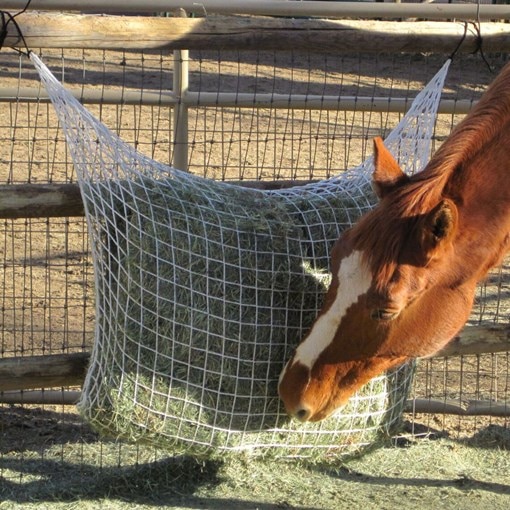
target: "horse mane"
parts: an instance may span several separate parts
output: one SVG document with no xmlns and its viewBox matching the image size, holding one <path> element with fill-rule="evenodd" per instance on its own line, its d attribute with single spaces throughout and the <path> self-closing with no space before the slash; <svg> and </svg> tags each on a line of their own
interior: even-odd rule
<svg viewBox="0 0 510 510">
<path fill-rule="evenodd" d="M 495 139 L 510 120 L 510 62 L 502 70 L 491 84 L 473 109 L 454 129 L 446 141 L 437 151 L 425 169 L 414 176 L 412 180 L 418 182 L 436 178 L 440 181 L 447 181 L 455 170 L 474 158 L 485 146 Z"/>
<path fill-rule="evenodd" d="M 399 253 L 421 216 L 431 210 L 444 195 L 456 201 L 457 196 L 451 195 L 454 189 L 445 189 L 448 183 L 478 154 L 500 134 L 506 124 L 510 122 L 510 64 L 507 64 L 492 83 L 473 110 L 456 127 L 445 142 L 436 152 L 424 170 L 412 176 L 409 182 L 388 194 L 375 209 L 363 217 L 351 232 L 356 247 L 363 250 L 365 263 L 370 266 L 379 268 L 381 281 L 390 278 L 397 264 Z"/>
</svg>

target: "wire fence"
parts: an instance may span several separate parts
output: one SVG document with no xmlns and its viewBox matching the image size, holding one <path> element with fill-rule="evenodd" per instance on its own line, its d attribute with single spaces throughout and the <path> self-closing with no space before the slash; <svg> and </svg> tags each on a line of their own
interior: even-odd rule
<svg viewBox="0 0 510 510">
<path fill-rule="evenodd" d="M 411 100 L 443 63 L 444 56 L 427 54 L 329 55 L 260 51 L 191 51 L 188 59 L 190 104 L 186 104 L 187 122 L 187 158 L 189 171 L 212 179 L 239 181 L 317 180 L 327 178 L 360 163 L 371 154 L 372 137 L 386 134 L 402 116 L 402 100 Z M 0 302 L 2 358 L 90 351 L 94 334 L 94 288 L 86 225 L 82 217 L 2 219 L 0 250 L 2 261 Z M 58 78 L 77 95 L 100 120 L 143 153 L 165 164 L 173 164 L 176 149 L 176 98 L 168 94 L 174 88 L 175 58 L 165 51 L 43 50 L 39 53 Z M 1 185 L 73 183 L 77 180 L 62 132 L 29 61 L 5 48 L 0 55 L 0 160 Z M 16 461 L 47 458 L 79 466 L 104 465 L 123 466 L 158 458 L 159 453 L 136 446 L 118 445 L 100 440 L 82 423 L 71 406 L 21 404 L 3 404 L 0 417 L 3 432 L 0 448 L 3 477 L 23 478 L 27 476 L 13 460 L 12 452 L 21 452 Z M 420 361 L 412 395 L 417 399 L 467 404 L 476 401 L 510 404 L 510 353 L 497 353 Z M 457 113 L 454 107 L 477 99 L 493 77 L 477 54 L 456 59 L 445 86 L 444 99 L 452 101 L 453 109 L 438 116 L 433 144 L 436 149 L 466 112 Z M 460 437 L 470 436 L 491 425 L 508 427 L 509 416 L 426 414 L 411 411 L 406 415 L 409 432 L 416 434 L 438 431 Z M 508 261 L 482 287 L 470 323 L 508 324 Z M 488 55 L 495 70 L 507 61 L 506 54 Z M 284 96 L 299 98 L 300 106 L 282 101 Z M 383 102 L 361 99 L 382 98 Z M 339 105 L 330 102 L 336 96 Z"/>
</svg>

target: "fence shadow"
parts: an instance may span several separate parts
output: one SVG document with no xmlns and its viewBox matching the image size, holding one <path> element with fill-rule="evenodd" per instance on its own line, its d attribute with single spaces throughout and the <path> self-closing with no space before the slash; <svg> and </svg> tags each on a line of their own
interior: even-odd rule
<svg viewBox="0 0 510 510">
<path fill-rule="evenodd" d="M 196 494 L 202 489 L 214 491 L 223 481 L 220 475 L 222 461 L 201 461 L 189 456 L 182 456 L 126 467 L 95 467 L 84 464 L 77 464 L 40 458 L 34 460 L 7 458 L 0 458 L 0 501 L 22 504 L 38 502 L 55 503 L 68 503 L 84 500 L 98 501 L 107 499 L 110 505 L 129 503 L 159 507 L 174 508 L 222 510 L 227 509 L 246 510 L 256 508 L 262 510 L 275 510 L 288 505 L 279 503 L 275 503 L 237 498 L 231 496 L 219 497 Z M 303 506 L 291 506 L 300 510 L 318 510 L 319 507 Z M 16 474 L 13 478 L 6 477 L 5 473 Z"/>
<path fill-rule="evenodd" d="M 495 424 L 491 424 L 486 427 L 479 430 L 470 437 L 460 439 L 457 441 L 469 447 L 478 448 L 493 449 L 510 451 L 510 427 Z"/>
<path fill-rule="evenodd" d="M 74 443 L 86 444 L 96 442 L 99 437 L 83 421 L 78 414 L 69 412 L 59 412 L 25 406 L 11 406 L 0 408 L 0 459 L 4 462 L 4 456 L 11 454 L 22 454 L 26 452 L 36 452 L 42 455 L 46 451 L 58 445 Z"/>
<path fill-rule="evenodd" d="M 217 472 L 220 464 L 216 462 L 200 462 L 190 457 L 180 457 L 126 467 L 115 466 L 109 467 L 99 467 L 42 458 L 29 460 L 25 458 L 4 458 L 0 460 L 0 472 L 16 473 L 18 477 L 10 479 L 5 475 L 1 477 L 0 495 L 2 500 L 9 500 L 21 504 L 34 501 L 59 502 L 68 502 L 80 499 L 96 499 L 121 500 L 136 503 L 150 503 L 163 505 L 193 494 L 200 486 L 218 483 Z"/>
<path fill-rule="evenodd" d="M 407 55 L 399 60 L 390 54 L 382 53 L 375 55 L 335 55 L 307 54 L 303 52 L 218 51 L 197 50 L 190 52 L 189 91 L 278 93 L 370 96 L 413 97 L 416 93 L 409 77 L 412 73 L 413 80 L 421 83 L 417 90 L 424 85 L 444 62 L 445 55 Z M 87 56 L 90 60 L 84 72 L 85 61 L 71 57 L 65 60 L 65 83 L 69 86 L 88 87 L 98 85 L 108 88 L 120 87 L 130 89 L 169 89 L 172 85 L 173 70 L 169 61 L 165 66 L 155 59 L 152 67 L 147 56 L 142 66 L 138 51 L 110 52 L 107 66 L 100 60 L 101 50 Z M 491 81 L 494 76 L 487 72 L 480 76 L 480 66 L 473 55 L 461 55 L 456 63 L 458 67 L 450 71 L 444 94 L 454 99 L 472 99 L 479 96 L 472 90 Z M 36 87 L 39 82 L 38 74 L 27 60 L 20 75 L 19 55 L 12 53 L 5 53 L 0 56 L 0 78 L 31 80 Z M 43 58 L 58 79 L 62 79 L 62 57 L 43 53 Z M 503 64 L 499 56 L 494 56 L 495 67 L 499 69 Z M 297 79 L 293 73 L 300 74 Z"/>
<path fill-rule="evenodd" d="M 458 478 L 444 479 L 429 477 L 417 477 L 382 476 L 366 474 L 361 472 L 344 467 L 330 472 L 330 475 L 346 482 L 355 482 L 359 484 L 363 484 L 400 487 L 414 487 L 422 489 L 427 487 L 432 488 L 455 488 L 466 492 L 473 491 L 478 491 L 491 492 L 497 494 L 510 495 L 510 485 L 501 483 L 480 481 L 467 476 L 459 476 Z"/>
</svg>

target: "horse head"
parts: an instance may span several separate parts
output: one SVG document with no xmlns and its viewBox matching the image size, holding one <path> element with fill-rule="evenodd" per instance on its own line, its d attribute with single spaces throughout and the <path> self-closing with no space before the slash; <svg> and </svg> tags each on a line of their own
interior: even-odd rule
<svg viewBox="0 0 510 510">
<path fill-rule="evenodd" d="M 376 207 L 342 235 L 333 248 L 331 258 L 332 282 L 326 295 L 324 305 L 312 327 L 282 371 L 279 384 L 279 393 L 289 414 L 303 421 L 321 420 L 343 406 L 356 391 L 373 377 L 411 358 L 428 356 L 437 352 L 462 328 L 469 316 L 477 283 L 510 251 L 510 166 L 507 158 L 510 141 L 510 63 L 502 70 L 473 109 L 452 132 L 434 155 L 424 170 L 410 177 L 405 175 L 380 139 L 375 140 L 374 188 L 380 200 Z"/>
<path fill-rule="evenodd" d="M 471 308 L 476 282 L 464 282 L 451 263 L 455 255 L 454 239 L 458 230 L 458 211 L 454 201 L 435 191 L 418 200 L 416 191 L 420 189 L 401 169 L 379 138 L 374 141 L 375 163 L 373 186 L 379 198 L 379 204 L 350 229 L 345 232 L 334 245 L 331 256 L 332 281 L 326 295 L 324 305 L 310 330 L 282 371 L 279 383 L 279 393 L 288 413 L 301 421 L 317 421 L 325 418 L 344 405 L 355 392 L 373 377 L 414 357 L 433 354 L 453 337 L 467 320 Z"/>
</svg>

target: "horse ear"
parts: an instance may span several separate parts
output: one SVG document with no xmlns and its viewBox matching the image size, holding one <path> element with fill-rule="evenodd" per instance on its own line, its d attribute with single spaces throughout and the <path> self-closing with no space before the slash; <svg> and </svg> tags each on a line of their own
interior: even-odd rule
<svg viewBox="0 0 510 510">
<path fill-rule="evenodd" d="M 454 202 L 449 199 L 443 199 L 429 212 L 425 219 L 425 223 L 422 234 L 423 236 L 423 250 L 427 253 L 431 254 L 434 250 L 445 242 L 451 239 L 457 228 L 458 214 L 457 208 Z"/>
<path fill-rule="evenodd" d="M 382 138 L 376 137 L 374 140 L 374 163 L 375 168 L 372 178 L 372 185 L 375 192 L 380 199 L 397 187 L 407 182 L 409 178 L 401 169 L 396 161 L 384 144 Z"/>
</svg>

